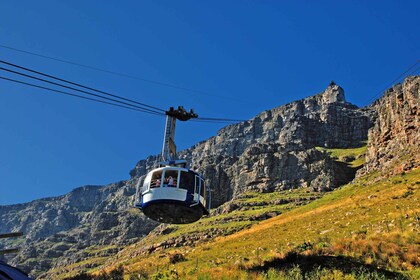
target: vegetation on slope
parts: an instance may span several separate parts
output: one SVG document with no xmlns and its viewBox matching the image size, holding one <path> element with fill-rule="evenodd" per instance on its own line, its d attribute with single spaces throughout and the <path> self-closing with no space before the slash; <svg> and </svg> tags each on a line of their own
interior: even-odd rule
<svg viewBox="0 0 420 280">
<path fill-rule="evenodd" d="M 327 153 L 333 158 L 337 160 L 338 161 L 348 163 L 351 167 L 356 168 L 358 168 L 362 166 L 365 162 L 365 157 L 367 149 L 367 145 L 364 145 L 364 146 L 356 148 L 340 149 L 332 149 L 320 147 L 316 147 L 317 150 L 326 152 Z"/>
<path fill-rule="evenodd" d="M 205 217 L 195 223 L 186 225 L 162 225 L 153 231 L 139 243 L 128 247 L 117 258 L 117 262 L 130 261 L 133 257 L 137 257 L 154 252 L 162 252 L 169 248 L 176 247 L 191 248 L 199 244 L 203 244 L 215 239 L 216 237 L 227 236 L 244 229 L 250 228 L 252 225 L 286 212 L 308 203 L 322 196 L 323 194 L 303 189 L 296 189 L 272 193 L 246 193 L 216 210 L 213 209 L 211 217 Z M 109 248 L 105 247 L 92 246 L 84 250 L 89 254 L 86 260 L 69 265 L 64 268 L 60 267 L 50 270 L 48 274 L 42 277 L 47 277 L 61 278 L 74 276 L 78 272 L 82 270 L 86 272 L 93 272 L 97 271 L 99 266 L 103 265 L 109 258 L 101 256 L 101 252 Z M 171 258 L 175 259 L 177 254 L 171 254 Z"/>
<path fill-rule="evenodd" d="M 361 277 L 386 278 L 395 278 L 418 277 L 420 261 L 418 252 L 420 252 L 419 225 L 420 208 L 418 201 L 420 197 L 420 169 L 408 173 L 375 182 L 375 175 L 363 178 L 310 203 L 231 235 L 219 238 L 211 242 L 200 244 L 195 247 L 169 248 L 136 257 L 122 262 L 127 274 L 134 275 L 170 275 L 188 279 L 230 279 L 234 278 L 241 279 L 251 278 L 264 279 L 268 274 L 286 277 L 292 267 L 302 275 L 309 273 L 322 275 L 328 272 L 340 279 L 357 279 Z M 171 264 L 171 255 L 182 254 L 182 261 Z"/>
<path fill-rule="evenodd" d="M 303 189 L 272 193 L 248 193 L 227 204 L 211 217 L 203 219 L 191 225 L 173 226 L 162 226 L 142 241 L 125 249 L 101 268 L 92 268 L 94 275 L 105 275 L 104 271 L 109 273 L 123 265 L 126 279 L 305 279 L 420 279 L 420 236 L 420 208 L 418 203 L 420 196 L 420 170 L 418 169 L 394 177 L 382 179 L 374 174 L 359 179 L 318 199 L 316 194 Z M 340 161 L 353 150 L 345 151 L 328 151 Z M 349 163 L 356 167 L 354 160 Z"/>
</svg>

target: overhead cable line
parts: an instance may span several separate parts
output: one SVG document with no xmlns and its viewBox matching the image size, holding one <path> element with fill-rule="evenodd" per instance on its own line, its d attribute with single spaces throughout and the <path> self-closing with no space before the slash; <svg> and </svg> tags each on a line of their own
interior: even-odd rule
<svg viewBox="0 0 420 280">
<path fill-rule="evenodd" d="M 1 79 L 33 87 L 46 90 L 52 92 L 54 92 L 66 95 L 83 99 L 101 103 L 115 106 L 127 109 L 146 113 L 153 114 L 158 116 L 162 116 L 162 114 L 152 113 L 154 112 L 144 111 L 144 110 L 131 107 L 118 104 L 101 100 L 96 99 L 71 93 L 62 91 L 55 89 L 50 88 L 21 81 L 5 77 L 0 76 L 0 80 Z"/>
<path fill-rule="evenodd" d="M 205 121 L 196 119 L 194 120 L 189 120 L 193 122 L 208 123 L 216 123 L 225 124 L 229 124 L 238 123 L 235 121 Z"/>
<path fill-rule="evenodd" d="M 96 99 L 84 96 L 71 93 L 38 85 L 22 81 L 0 76 L 0 79 L 20 84 L 25 85 L 32 87 L 46 90 L 50 92 L 53 92 L 62 94 L 87 100 L 89 100 L 95 102 L 106 104 L 135 111 L 147 113 L 159 116 L 163 116 L 163 114 L 146 111 L 142 109 L 136 108 L 131 107 L 118 104 L 101 100 Z M 215 120 L 213 121 L 209 120 L 193 119 L 191 121 L 205 122 L 210 123 L 222 123 L 240 121 L 238 120 L 234 120 L 224 119 L 224 121 L 219 121 Z"/>
<path fill-rule="evenodd" d="M 420 60 L 417 60 L 416 63 L 411 66 L 405 71 L 402 73 L 389 84 L 388 87 L 392 86 L 394 83 L 398 81 L 406 74 L 418 64 L 420 63 Z M 409 75 L 414 72 L 418 69 L 420 68 L 416 68 L 415 70 L 414 68 L 414 71 L 409 73 L 408 75 Z"/>
<path fill-rule="evenodd" d="M 3 48 L 23 53 L 35 56 L 64 63 L 81 67 L 88 69 L 102 72 L 122 77 L 138 80 L 149 83 L 167 87 L 185 91 L 186 92 L 197 93 L 206 95 L 213 96 L 229 100 L 233 100 L 237 102 L 242 102 L 245 104 L 242 99 L 239 99 L 222 95 L 220 95 L 205 91 L 196 89 L 193 89 L 169 83 L 148 79 L 128 74 L 99 68 L 99 67 L 90 66 L 85 64 L 70 61 L 40 54 L 0 44 L 0 47 Z"/>
<path fill-rule="evenodd" d="M 193 89 L 172 84 L 144 78 L 124 73 L 108 70 L 71 61 L 52 57 L 24 50 L 19 49 L 12 47 L 0 44 L 0 47 L 11 50 L 35 56 L 41 57 L 47 59 L 56 61 L 85 68 L 106 73 L 127 78 L 134 79 L 149 83 L 181 90 L 190 92 L 194 92 L 209 95 L 213 95 L 204 91 Z"/>
<path fill-rule="evenodd" d="M 61 84 L 44 79 L 33 76 L 9 69 L 1 67 L 0 66 L 0 70 L 6 71 L 12 73 L 22 76 L 26 77 L 40 81 L 58 86 L 68 89 L 83 93 L 89 95 L 94 96 L 100 98 L 118 103 L 140 109 L 153 113 L 164 115 L 164 113 L 149 109 L 140 106 L 125 102 L 115 99 L 103 96 L 83 90 Z"/>
<path fill-rule="evenodd" d="M 38 71 L 21 66 L 8 62 L 1 60 L 0 59 L 0 63 L 1 63 L 30 72 L 60 81 L 86 89 L 103 94 L 109 96 L 117 98 L 137 104 L 143 106 L 159 111 L 165 112 L 165 110 L 152 106 L 139 102 L 126 98 L 116 95 L 105 92 L 106 91 L 99 90 L 76 83 L 51 75 Z"/>
<path fill-rule="evenodd" d="M 368 103 L 372 103 L 373 101 L 379 97 L 387 90 L 391 87 L 408 73 L 408 76 L 411 75 L 417 71 L 420 67 L 418 67 L 412 71 L 411 70 L 415 67 L 420 63 L 420 60 L 417 60 L 416 62 L 403 72 L 400 74 L 382 90 L 375 94 L 368 102 Z M 409 73 L 410 70 L 411 72 Z"/>
<path fill-rule="evenodd" d="M 160 108 L 156 107 L 117 95 L 113 94 L 77 83 L 61 78 L 28 68 L 8 62 L 0 60 L 0 63 L 45 77 L 51 79 L 53 79 L 60 82 L 55 82 L 17 71 L 11 69 L 0 67 L 1 70 L 21 76 L 39 81 L 61 87 L 99 98 L 107 100 L 109 101 L 105 101 L 87 97 L 55 89 L 26 82 L 4 77 L 1 77 L 1 79 L 34 87 L 54 92 L 68 95 L 106 104 L 113 105 L 124 108 L 165 117 L 167 111 Z M 193 121 L 211 123 L 225 123 L 242 122 L 246 120 L 222 118 L 198 118 Z M 62 82 L 82 88 L 87 90 L 81 89 L 59 83 Z M 93 93 L 85 90 L 97 92 L 98 94 Z M 114 97 L 114 98 L 105 97 L 104 95 Z M 113 98 L 125 100 L 121 101 Z M 123 102 L 125 101 L 132 102 L 131 103 Z"/>
<path fill-rule="evenodd" d="M 232 119 L 224 118 L 208 118 L 198 117 L 200 118 L 196 118 L 199 120 L 206 121 L 212 121 L 229 122 L 242 122 L 247 120 Z"/>
<path fill-rule="evenodd" d="M 22 81 L 1 76 L 0 75 L 0 79 L 20 84 L 49 91 L 49 92 L 53 92 L 62 94 L 87 100 L 91 101 L 110 105 L 135 111 L 147 113 L 159 116 L 164 116 L 164 114 L 160 113 L 156 113 L 148 111 L 143 110 L 143 109 L 131 107 L 101 100 L 88 97 L 59 90 L 51 88 L 30 83 Z M 211 123 L 218 123 L 235 122 L 240 120 L 232 120 L 228 119 L 218 120 L 212 120 L 192 119 L 191 121 Z"/>
<path fill-rule="evenodd" d="M 417 72 L 419 69 L 420 71 L 420 66 L 418 67 L 409 73 L 408 72 L 408 76 L 410 76 Z"/>
</svg>

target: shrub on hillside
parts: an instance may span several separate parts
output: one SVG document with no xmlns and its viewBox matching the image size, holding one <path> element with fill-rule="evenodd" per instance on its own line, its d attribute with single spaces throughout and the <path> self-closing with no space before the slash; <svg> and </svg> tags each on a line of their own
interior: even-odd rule
<svg viewBox="0 0 420 280">
<path fill-rule="evenodd" d="M 110 273 L 103 272 L 98 275 L 87 274 L 86 272 L 83 272 L 74 276 L 70 277 L 64 278 L 64 280 L 124 280 L 124 270 L 122 266 L 119 267 L 109 272 Z"/>
</svg>

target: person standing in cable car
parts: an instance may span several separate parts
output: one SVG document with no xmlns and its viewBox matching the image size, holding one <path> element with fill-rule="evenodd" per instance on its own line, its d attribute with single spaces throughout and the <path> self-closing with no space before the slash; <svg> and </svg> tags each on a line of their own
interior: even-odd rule
<svg viewBox="0 0 420 280">
<path fill-rule="evenodd" d="M 169 176 L 168 181 L 168 187 L 174 187 L 175 185 L 174 184 L 174 180 L 172 176 Z"/>
</svg>

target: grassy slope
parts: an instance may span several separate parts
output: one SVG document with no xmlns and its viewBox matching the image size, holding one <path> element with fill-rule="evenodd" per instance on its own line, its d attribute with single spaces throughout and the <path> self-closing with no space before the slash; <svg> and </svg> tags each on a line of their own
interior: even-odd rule
<svg viewBox="0 0 420 280">
<path fill-rule="evenodd" d="M 316 147 L 317 150 L 326 152 L 333 158 L 334 158 L 339 161 L 345 162 L 346 157 L 349 161 L 349 165 L 354 168 L 359 167 L 364 164 L 365 160 L 365 155 L 367 150 L 367 146 L 366 145 L 361 147 L 356 148 L 342 149 L 329 149 L 321 147 Z"/>
<path fill-rule="evenodd" d="M 358 254 L 357 248 L 339 251 L 338 245 L 353 240 L 366 240 L 366 242 L 385 241 L 396 244 L 395 252 L 389 252 L 389 258 L 395 258 L 389 263 L 379 264 L 390 270 L 396 270 L 399 265 L 406 270 L 417 269 L 411 274 L 419 276 L 418 270 L 419 259 L 418 255 L 420 241 L 418 236 L 420 208 L 419 204 L 420 192 L 420 170 L 418 169 L 406 174 L 375 182 L 375 176 L 366 177 L 331 193 L 311 203 L 255 225 L 250 228 L 193 248 L 169 249 L 147 255 L 140 256 L 124 263 L 127 271 L 142 271 L 150 274 L 159 271 L 176 269 L 177 273 L 183 277 L 194 279 L 200 276 L 209 275 L 215 279 L 226 277 L 243 275 L 244 268 L 251 268 L 280 257 L 286 252 L 305 242 L 316 244 L 326 241 L 332 245 L 326 245 L 335 253 L 354 257 L 367 264 L 372 263 L 372 254 L 365 254 L 362 249 Z M 175 264 L 170 264 L 168 257 L 176 252 L 182 253 L 186 260 Z M 399 247 L 409 251 L 413 256 L 406 258 L 397 256 Z M 405 262 L 410 259 L 414 264 Z"/>
<path fill-rule="evenodd" d="M 263 216 L 267 214 L 274 216 L 289 211 L 316 199 L 323 195 L 320 193 L 302 189 L 296 189 L 294 190 L 277 192 L 275 193 L 247 193 L 232 202 L 239 208 L 229 213 L 217 214 L 213 213 L 210 217 L 205 217 L 195 223 L 186 225 L 165 225 L 159 228 L 150 234 L 138 243 L 128 247 L 112 261 L 111 267 L 115 267 L 119 263 L 132 261 L 134 255 L 139 255 L 139 251 L 149 248 L 153 243 L 154 245 L 163 244 L 171 240 L 179 240 L 183 238 L 187 240 L 202 238 L 197 243 L 206 243 L 218 236 L 226 236 L 250 227 L 254 224 L 256 224 L 262 219 L 266 219 L 270 216 Z M 86 260 L 63 267 L 56 268 L 49 271 L 48 275 L 57 279 L 72 276 L 83 270 L 90 272 L 98 271 L 98 267 L 104 264 L 110 258 L 102 256 L 101 252 L 109 248 L 109 246 L 93 246 L 83 250 L 90 256 Z M 162 252 L 163 246 L 154 250 L 157 252 Z M 209 238 L 203 238 L 206 234 Z"/>
<path fill-rule="evenodd" d="M 299 205 L 314 199 L 314 194 L 304 190 L 267 194 L 248 193 L 234 202 L 241 206 L 233 212 L 203 219 L 191 225 L 170 226 L 167 234 L 150 235 L 137 244 L 130 246 L 106 263 L 103 268 L 107 270 L 123 265 L 127 275 L 134 279 L 141 279 L 134 276 L 146 275 L 157 278 L 165 275 L 169 278 L 177 276 L 192 279 L 230 279 L 297 278 L 300 269 L 305 267 L 305 261 L 325 266 L 326 262 L 331 264 L 328 271 L 317 269 L 311 271 L 319 276 L 326 273 L 328 279 L 335 274 L 337 279 L 354 278 L 343 268 L 356 266 L 394 271 L 407 270 L 410 276 L 420 278 L 419 266 L 420 262 L 419 253 L 420 248 L 419 229 L 420 170 L 416 169 L 406 174 L 386 179 L 378 180 L 374 173 L 332 192 L 304 206 Z M 221 230 L 221 237 L 200 242 L 194 246 L 173 247 L 167 248 L 161 247 L 150 253 L 144 250 L 145 246 L 184 236 L 191 236 L 216 228 Z M 353 167 L 360 166 L 358 154 L 364 153 L 364 148 L 357 150 L 327 150 L 339 160 L 350 154 L 354 154 Z M 248 219 L 269 212 L 282 213 L 278 216 L 261 222 Z M 297 264 L 301 267 L 288 267 L 284 264 Z M 283 268 L 288 268 L 283 272 L 275 271 Z M 273 203 L 282 199 L 283 203 Z M 93 268 L 92 273 L 100 268 Z"/>
</svg>

